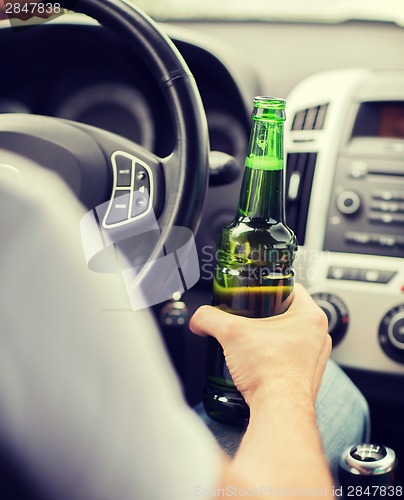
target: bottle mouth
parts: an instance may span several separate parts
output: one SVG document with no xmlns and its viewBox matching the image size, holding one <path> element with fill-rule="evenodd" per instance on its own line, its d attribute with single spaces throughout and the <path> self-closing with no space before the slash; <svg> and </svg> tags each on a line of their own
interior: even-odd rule
<svg viewBox="0 0 404 500">
<path fill-rule="evenodd" d="M 286 105 L 286 101 L 283 99 L 275 97 L 269 96 L 256 96 L 254 99 L 254 107 L 259 108 L 278 110 L 284 110 Z"/>
<path fill-rule="evenodd" d="M 254 98 L 254 107 L 252 112 L 252 116 L 253 120 L 265 121 L 269 121 L 280 122 L 285 121 L 286 117 L 285 113 L 286 101 L 283 99 L 267 96 L 258 96 Z"/>
</svg>

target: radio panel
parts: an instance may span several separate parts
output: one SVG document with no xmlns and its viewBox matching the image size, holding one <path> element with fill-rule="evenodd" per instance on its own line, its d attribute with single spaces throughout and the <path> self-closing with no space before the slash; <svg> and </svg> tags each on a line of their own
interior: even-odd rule
<svg viewBox="0 0 404 500">
<path fill-rule="evenodd" d="M 334 187 L 330 205 L 324 245 L 324 249 L 330 251 L 397 257 L 404 257 L 404 161 L 395 161 L 388 158 L 368 158 L 364 155 L 361 159 L 354 157 L 342 157 L 338 160 L 335 174 Z"/>
</svg>

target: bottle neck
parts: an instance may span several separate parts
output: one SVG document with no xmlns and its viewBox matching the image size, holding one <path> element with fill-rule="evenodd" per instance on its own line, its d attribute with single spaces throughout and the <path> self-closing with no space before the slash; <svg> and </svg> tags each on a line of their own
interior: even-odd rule
<svg viewBox="0 0 404 500">
<path fill-rule="evenodd" d="M 285 221 L 284 206 L 284 182 L 283 121 L 254 120 L 245 166 L 246 166 L 242 183 L 237 213 L 238 217 L 264 220 L 272 223 Z"/>
</svg>

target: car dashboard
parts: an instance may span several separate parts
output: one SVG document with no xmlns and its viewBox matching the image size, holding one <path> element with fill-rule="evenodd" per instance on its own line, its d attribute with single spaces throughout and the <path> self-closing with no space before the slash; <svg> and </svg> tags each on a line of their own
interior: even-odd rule
<svg viewBox="0 0 404 500">
<path fill-rule="evenodd" d="M 300 246 L 296 269 L 297 279 L 305 284 L 327 315 L 334 344 L 332 356 L 358 384 L 371 403 L 377 438 L 394 447 L 404 439 L 400 423 L 404 411 L 404 60 L 397 58 L 398 45 L 404 43 L 404 30 L 394 25 L 355 22 L 332 25 L 265 23 L 178 22 L 174 25 L 162 25 L 184 57 L 196 79 L 207 115 L 211 149 L 224 152 L 236 158 L 241 172 L 249 135 L 251 102 L 254 95 L 271 94 L 288 99 L 285 144 L 287 222 L 297 234 Z M 174 140 L 169 113 L 161 91 L 140 55 L 93 21 L 76 16 L 64 16 L 58 20 L 16 33 L 5 27 L 0 32 L 4 77 L 0 82 L 0 113 L 28 113 L 48 115 L 86 123 L 114 132 L 142 145 L 162 157 L 170 153 Z M 230 184 L 210 188 L 197 238 L 201 276 L 199 283 L 181 297 L 187 317 L 201 304 L 209 303 L 214 265 L 215 238 L 220 227 L 233 219 L 241 178 Z M 200 400 L 204 384 L 205 340 L 189 335 L 184 322 L 174 327 L 165 303 L 154 310 L 190 405 Z M 325 49 L 320 53 L 316 45 L 319 39 L 325 39 Z"/>
<path fill-rule="evenodd" d="M 118 134 L 140 144 L 149 150 L 163 157 L 171 152 L 174 139 L 168 110 L 162 93 L 142 58 L 109 32 L 91 21 L 78 23 L 75 18 L 73 24 L 51 23 L 16 33 L 4 29 L 1 34 L 6 40 L 2 41 L 4 64 L 8 69 L 7 76 L 0 84 L 0 113 L 27 113 L 47 115 L 86 123 Z M 211 148 L 226 152 L 241 159 L 244 154 L 245 142 L 249 127 L 248 114 L 241 87 L 255 85 L 246 78 L 242 84 L 236 82 L 236 78 L 221 59 L 191 37 L 191 41 L 177 36 L 176 43 L 186 59 L 198 83 L 209 123 Z M 171 27 L 172 32 L 178 32 L 178 28 Z M 243 69 L 239 68 L 237 73 L 242 74 Z"/>
</svg>

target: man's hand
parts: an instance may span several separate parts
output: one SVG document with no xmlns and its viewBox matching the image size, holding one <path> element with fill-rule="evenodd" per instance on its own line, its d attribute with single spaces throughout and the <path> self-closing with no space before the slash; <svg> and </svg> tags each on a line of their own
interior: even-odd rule
<svg viewBox="0 0 404 500">
<path fill-rule="evenodd" d="M 253 490 L 261 485 L 270 485 L 272 490 L 262 496 L 272 497 L 272 491 L 294 491 L 299 496 L 308 491 L 321 491 L 322 498 L 333 498 L 332 480 L 322 448 L 321 439 L 316 425 L 314 403 L 331 348 L 331 339 L 327 332 L 327 321 L 325 315 L 301 285 L 296 285 L 293 301 L 288 311 L 279 316 L 262 319 L 251 319 L 232 315 L 208 306 L 201 307 L 191 319 L 190 327 L 197 335 L 212 335 L 221 343 L 231 376 L 250 408 L 250 421 L 235 458 L 230 462 L 224 460 L 217 489 L 225 489 L 230 485 Z"/>
<path fill-rule="evenodd" d="M 292 304 L 287 312 L 278 316 L 262 319 L 250 319 L 229 314 L 209 306 L 202 306 L 191 319 L 190 328 L 196 334 L 214 336 L 222 345 L 227 365 L 234 382 L 250 407 L 258 400 L 267 397 L 273 397 L 280 393 L 293 395 L 299 398 L 304 397 L 314 402 L 331 348 L 331 339 L 327 332 L 327 320 L 325 315 L 301 285 L 296 285 Z"/>
<path fill-rule="evenodd" d="M 60 4 L 54 6 L 51 2 L 44 0 L 0 0 L 0 20 L 17 18 L 21 20 L 27 20 L 33 17 L 37 17 L 48 18 L 55 14 L 59 14 L 61 10 Z"/>
</svg>

